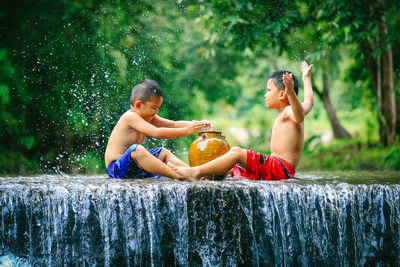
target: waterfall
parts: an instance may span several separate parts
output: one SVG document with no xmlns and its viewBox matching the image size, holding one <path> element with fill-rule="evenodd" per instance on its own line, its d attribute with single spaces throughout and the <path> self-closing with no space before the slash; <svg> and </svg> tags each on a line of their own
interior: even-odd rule
<svg viewBox="0 0 400 267">
<path fill-rule="evenodd" d="M 169 179 L 149 180 L 113 180 L 100 177 L 87 179 L 59 178 L 57 182 L 48 182 L 53 177 L 19 178 L 2 178 L 0 185 L 0 255 L 12 255 L 19 259 L 24 259 L 33 266 L 235 266 L 243 265 L 262 266 L 362 266 L 366 265 L 383 266 L 400 264 L 400 184 L 350 184 L 346 183 L 328 184 L 289 182 L 257 182 L 228 179 L 224 181 L 177 182 Z"/>
</svg>

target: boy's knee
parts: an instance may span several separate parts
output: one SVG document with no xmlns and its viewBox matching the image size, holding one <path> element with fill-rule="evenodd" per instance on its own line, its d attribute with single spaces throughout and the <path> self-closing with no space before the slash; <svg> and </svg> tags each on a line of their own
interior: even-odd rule
<svg viewBox="0 0 400 267">
<path fill-rule="evenodd" d="M 231 153 L 238 154 L 242 153 L 243 151 L 243 149 L 239 147 L 232 147 L 229 152 Z"/>
<path fill-rule="evenodd" d="M 246 162 L 247 156 L 247 150 L 239 147 L 232 147 L 229 152 L 236 161 L 241 162 Z"/>
<path fill-rule="evenodd" d="M 164 148 L 162 148 L 162 151 L 161 149 L 160 154 L 166 154 L 171 153 L 168 149 Z"/>
<path fill-rule="evenodd" d="M 131 152 L 131 158 L 135 159 L 137 157 L 143 155 L 143 153 L 146 153 L 147 151 L 145 147 L 141 145 L 137 145 L 135 150 Z"/>
<path fill-rule="evenodd" d="M 228 153 L 229 153 L 237 159 L 241 158 L 244 155 L 246 150 L 243 149 L 239 147 L 232 147 Z"/>
<path fill-rule="evenodd" d="M 162 160 L 168 155 L 169 152 L 170 154 L 170 151 L 164 148 L 162 148 L 159 154 L 158 158 Z"/>
</svg>

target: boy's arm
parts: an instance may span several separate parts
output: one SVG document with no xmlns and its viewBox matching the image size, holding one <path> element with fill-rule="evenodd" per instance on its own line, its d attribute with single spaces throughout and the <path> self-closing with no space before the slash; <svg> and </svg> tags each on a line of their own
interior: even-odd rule
<svg viewBox="0 0 400 267">
<path fill-rule="evenodd" d="M 189 135 L 193 134 L 197 132 L 203 128 L 203 123 L 199 122 L 193 122 L 184 127 L 177 128 L 163 127 L 157 127 L 150 123 L 146 121 L 136 113 L 132 113 L 128 115 L 127 120 L 128 125 L 133 128 L 149 137 L 160 139 L 168 139 L 180 137 Z"/>
<path fill-rule="evenodd" d="M 311 84 L 310 76 L 310 72 L 314 65 L 308 65 L 304 60 L 302 63 L 302 78 L 304 86 L 304 101 L 301 105 L 293 89 L 294 86 L 293 83 L 292 75 L 286 74 L 283 77 L 283 81 L 285 85 L 285 90 L 287 94 L 291 109 L 287 109 L 287 116 L 296 123 L 300 123 L 304 120 L 304 116 L 308 114 L 313 106 L 313 92 Z"/>
<path fill-rule="evenodd" d="M 192 121 L 175 121 L 175 123 L 174 127 L 184 127 L 193 122 L 199 122 L 203 124 L 203 129 L 201 130 L 214 130 L 214 126 L 211 121 L 207 120 L 203 120 L 199 121 L 194 120 Z"/>
<path fill-rule="evenodd" d="M 157 127 L 161 127 L 178 128 L 182 128 L 190 126 L 194 121 L 183 121 L 185 120 L 179 121 L 175 121 L 166 119 L 156 115 L 151 123 Z M 213 124 L 210 121 L 206 120 L 199 121 L 204 124 L 203 130 L 213 130 L 214 128 Z"/>
<path fill-rule="evenodd" d="M 203 126 L 202 130 L 214 130 L 214 126 L 211 121 L 207 120 L 203 120 L 199 121 L 194 120 L 192 121 L 175 121 L 174 127 L 185 127 L 190 124 L 194 122 L 198 122 L 202 124 Z"/>
<path fill-rule="evenodd" d="M 286 109 L 286 114 L 289 118 L 290 119 L 296 123 L 300 123 L 303 122 L 304 118 L 304 113 L 302 104 L 299 101 L 294 91 L 294 84 L 293 79 L 291 74 L 285 73 L 283 76 L 283 82 L 285 86 L 285 90 L 291 109 Z"/>
<path fill-rule="evenodd" d="M 174 125 L 175 125 L 175 121 L 166 119 L 161 117 L 157 115 L 155 115 L 154 120 L 153 118 L 152 124 L 156 126 L 157 127 L 162 127 L 175 128 Z"/>
<path fill-rule="evenodd" d="M 313 106 L 313 92 L 310 77 L 310 72 L 314 65 L 310 65 L 310 67 L 304 60 L 302 63 L 302 78 L 304 86 L 304 101 L 302 105 L 303 105 L 304 115 L 306 115 L 309 113 Z"/>
</svg>

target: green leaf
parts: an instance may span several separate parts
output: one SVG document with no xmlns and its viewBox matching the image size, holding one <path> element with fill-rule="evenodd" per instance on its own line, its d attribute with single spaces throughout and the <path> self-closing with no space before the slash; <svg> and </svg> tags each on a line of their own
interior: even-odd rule
<svg viewBox="0 0 400 267">
<path fill-rule="evenodd" d="M 8 86 L 4 84 L 0 84 L 0 102 L 3 104 L 8 104 L 10 101 L 9 91 L 9 87 Z"/>
</svg>

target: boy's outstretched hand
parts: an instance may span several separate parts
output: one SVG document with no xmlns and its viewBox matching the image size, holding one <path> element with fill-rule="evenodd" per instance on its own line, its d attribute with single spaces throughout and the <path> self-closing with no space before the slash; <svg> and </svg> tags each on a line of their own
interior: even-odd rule
<svg viewBox="0 0 400 267">
<path fill-rule="evenodd" d="M 214 130 L 214 126 L 211 121 L 207 120 L 202 120 L 201 122 L 204 124 L 203 127 L 202 131 L 203 130 L 207 130 L 211 131 Z"/>
<path fill-rule="evenodd" d="M 309 66 L 304 60 L 302 63 L 302 79 L 307 78 L 311 77 L 310 76 L 310 72 L 311 70 L 314 66 L 315 65 L 311 65 Z"/>
<path fill-rule="evenodd" d="M 201 121 L 197 121 L 193 120 L 186 126 L 188 127 L 186 127 L 188 135 L 190 135 L 195 133 L 201 130 L 202 130 L 203 126 L 203 123 Z"/>
<path fill-rule="evenodd" d="M 187 127 L 187 130 L 188 134 L 193 134 L 201 130 L 213 130 L 214 128 L 213 124 L 209 121 L 208 120 L 204 120 L 200 121 L 192 120 Z"/>
</svg>

